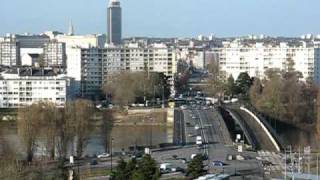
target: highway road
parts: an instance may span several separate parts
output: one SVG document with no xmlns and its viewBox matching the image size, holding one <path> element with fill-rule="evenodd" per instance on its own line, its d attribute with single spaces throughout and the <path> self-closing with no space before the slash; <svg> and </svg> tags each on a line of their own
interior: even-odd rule
<svg viewBox="0 0 320 180">
<path fill-rule="evenodd" d="M 218 172 L 226 172 L 231 174 L 238 173 L 256 174 L 261 175 L 262 169 L 260 163 L 254 158 L 258 155 L 254 152 L 246 152 L 238 153 L 237 149 L 234 145 L 225 123 L 219 112 L 215 109 L 204 106 L 198 106 L 194 107 L 188 106 L 187 109 L 179 110 L 185 115 L 177 115 L 184 118 L 184 120 L 178 122 L 184 122 L 185 142 L 189 144 L 195 144 L 196 136 L 201 136 L 204 144 L 202 148 L 194 148 L 194 153 L 207 155 L 208 159 L 205 164 L 208 165 L 209 172 L 215 173 Z M 227 165 L 223 167 L 216 167 L 211 163 L 214 161 L 219 161 L 223 162 Z M 227 160 L 230 155 L 234 157 L 238 155 L 245 158 L 245 160 Z M 194 126 L 199 126 L 199 130 L 195 130 Z"/>
</svg>

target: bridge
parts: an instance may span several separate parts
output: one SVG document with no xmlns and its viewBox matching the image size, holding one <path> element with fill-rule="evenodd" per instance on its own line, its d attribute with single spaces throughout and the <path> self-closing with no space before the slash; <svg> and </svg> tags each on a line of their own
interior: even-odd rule
<svg viewBox="0 0 320 180">
<path fill-rule="evenodd" d="M 224 107 L 224 108 L 230 115 L 240 126 L 246 138 L 253 148 L 257 150 L 266 150 L 270 151 L 279 152 L 283 149 L 284 145 L 281 139 L 277 134 L 273 128 L 262 118 L 257 115 L 250 110 L 244 107 L 240 107 L 230 106 L 228 107 Z"/>
</svg>

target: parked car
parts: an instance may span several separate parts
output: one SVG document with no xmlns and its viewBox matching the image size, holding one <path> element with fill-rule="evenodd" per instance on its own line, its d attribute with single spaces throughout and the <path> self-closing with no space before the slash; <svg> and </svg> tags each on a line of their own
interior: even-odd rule
<svg viewBox="0 0 320 180">
<path fill-rule="evenodd" d="M 102 158 L 106 158 L 110 157 L 110 154 L 109 153 L 103 153 L 97 156 L 100 160 Z"/>
</svg>

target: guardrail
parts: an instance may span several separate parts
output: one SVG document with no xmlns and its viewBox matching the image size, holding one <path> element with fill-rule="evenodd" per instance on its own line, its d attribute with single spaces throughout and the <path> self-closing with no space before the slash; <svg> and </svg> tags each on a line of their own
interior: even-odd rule
<svg viewBox="0 0 320 180">
<path fill-rule="evenodd" d="M 256 115 L 259 119 L 266 127 L 276 140 L 281 149 L 283 150 L 285 146 L 285 143 L 284 143 L 282 138 L 280 137 L 276 131 L 271 125 L 267 119 L 266 119 L 262 113 L 257 110 L 254 106 L 250 105 L 246 105 L 245 107 Z"/>
</svg>

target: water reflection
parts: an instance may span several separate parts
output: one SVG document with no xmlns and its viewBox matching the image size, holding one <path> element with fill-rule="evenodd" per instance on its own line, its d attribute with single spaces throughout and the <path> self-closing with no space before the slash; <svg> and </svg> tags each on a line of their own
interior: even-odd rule
<svg viewBox="0 0 320 180">
<path fill-rule="evenodd" d="M 128 151 L 130 147 L 139 146 L 148 146 L 152 144 L 154 146 L 158 146 L 163 143 L 172 143 L 173 137 L 173 131 L 172 127 L 160 126 L 117 126 L 112 129 L 112 137 L 114 138 L 113 145 L 113 152 L 120 152 L 123 150 Z M 90 135 L 87 146 L 84 151 L 84 155 L 90 155 L 90 156 L 101 153 L 105 151 L 103 144 L 104 140 L 98 127 L 96 130 Z M 21 141 L 17 133 L 16 127 L 4 125 L 2 127 L 4 130 L 5 138 L 9 141 L 11 146 L 18 152 L 22 155 L 23 147 Z M 44 145 L 44 141 L 39 138 L 37 144 L 38 148 L 35 154 L 37 156 L 43 155 L 45 152 Z M 67 153 L 71 154 L 72 152 Z"/>
</svg>

